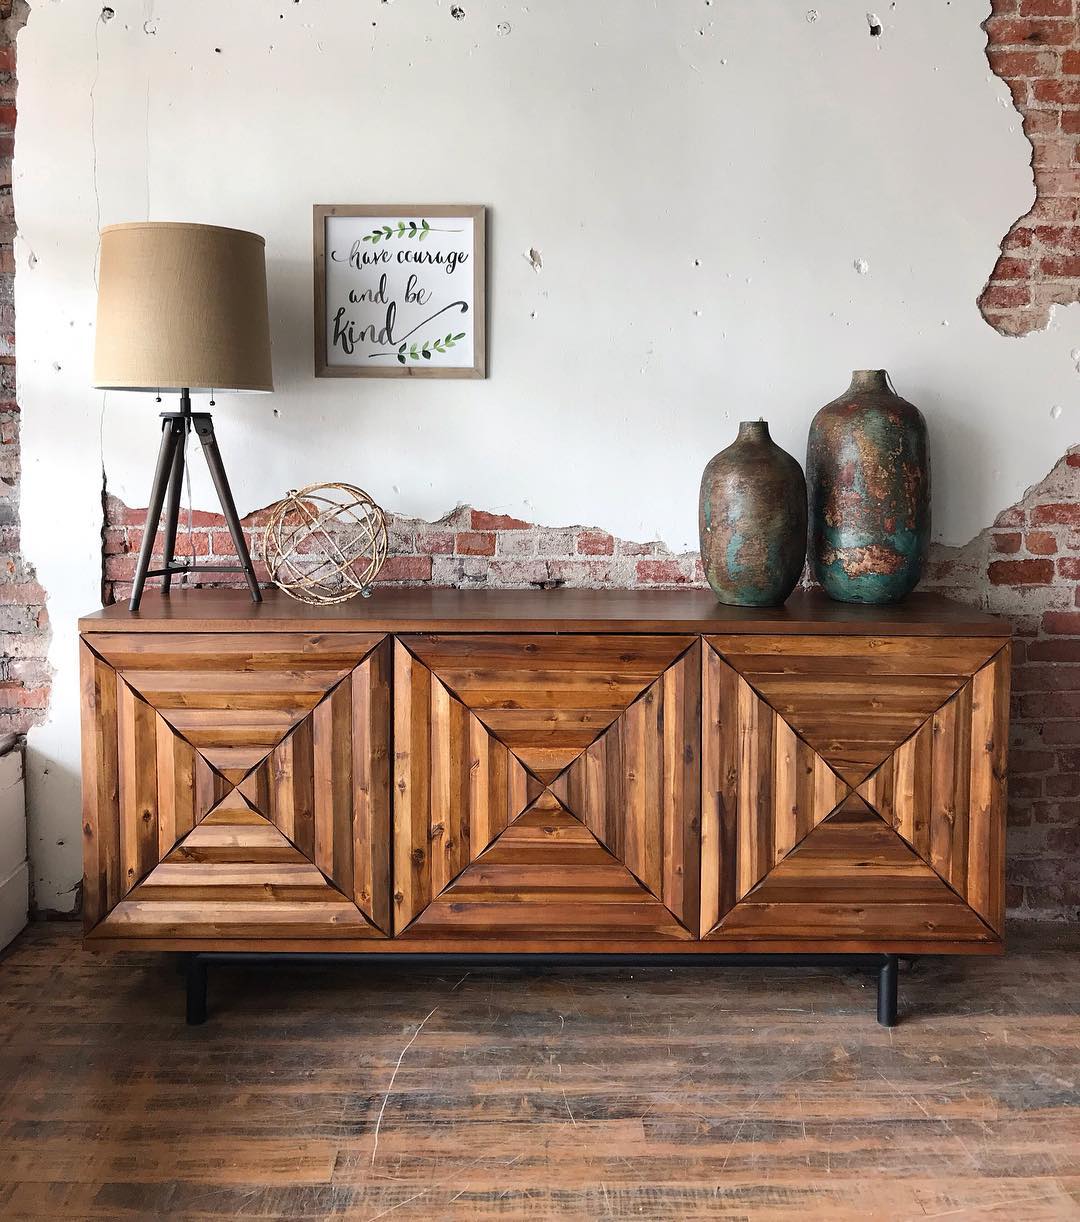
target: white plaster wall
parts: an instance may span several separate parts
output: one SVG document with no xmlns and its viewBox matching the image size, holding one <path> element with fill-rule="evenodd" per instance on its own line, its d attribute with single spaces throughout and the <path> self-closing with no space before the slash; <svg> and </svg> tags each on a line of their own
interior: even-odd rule
<svg viewBox="0 0 1080 1222">
<path fill-rule="evenodd" d="M 311 479 L 353 479 L 396 510 L 435 518 L 460 500 L 548 524 L 585 523 L 681 549 L 695 546 L 698 472 L 744 417 L 766 416 L 779 442 L 801 457 L 812 412 L 845 388 L 851 367 L 884 366 L 931 422 L 937 537 L 959 543 L 985 525 L 1077 439 L 1079 316 L 1062 310 L 1048 332 L 1016 341 L 996 335 L 975 309 L 1005 231 L 1033 200 L 1029 149 L 1003 84 L 988 71 L 981 28 L 989 0 L 882 5 L 883 36 L 870 37 L 865 0 L 531 0 L 461 0 L 466 17 L 454 19 L 448 0 L 110 0 L 116 16 L 104 23 L 96 0 L 34 0 L 18 45 L 19 121 L 16 153 L 18 372 L 24 431 L 23 540 L 50 597 L 56 677 L 49 723 L 31 735 L 32 845 L 38 904 L 66 908 L 80 871 L 75 618 L 98 602 L 101 481 L 130 504 L 144 504 L 158 433 L 152 399 L 89 390 L 97 226 L 141 218 L 198 220 L 254 229 L 266 235 L 277 391 L 273 397 L 219 397 L 218 431 L 243 512 Z M 485 382 L 317 381 L 311 375 L 311 208 L 312 202 L 481 202 L 490 205 L 490 376 Z M 198 465 L 195 504 L 217 508 Z M 542 252 L 543 271 L 530 267 L 528 248 Z"/>
</svg>

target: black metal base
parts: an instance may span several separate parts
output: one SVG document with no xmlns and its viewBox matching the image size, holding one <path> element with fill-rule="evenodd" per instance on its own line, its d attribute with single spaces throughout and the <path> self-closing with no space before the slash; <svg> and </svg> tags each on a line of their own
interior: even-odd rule
<svg viewBox="0 0 1080 1222">
<path fill-rule="evenodd" d="M 253 601 L 261 602 L 261 594 L 216 440 L 211 414 L 191 412 L 190 392 L 182 390 L 180 413 L 162 413 L 162 439 L 148 506 L 143 539 L 134 577 L 129 610 L 138 611 L 146 579 L 155 576 L 163 577 L 163 592 L 168 594 L 172 576 L 195 572 L 244 573 Z M 185 442 L 193 428 L 199 439 L 239 561 L 239 565 L 215 565 L 177 562 L 175 550 L 185 463 Z M 150 570 L 154 542 L 164 508 L 163 568 Z"/>
<path fill-rule="evenodd" d="M 891 1027 L 897 1023 L 898 957 L 894 954 L 863 955 L 851 954 L 807 954 L 803 955 L 749 954 L 684 955 L 676 954 L 457 954 L 389 953 L 374 955 L 335 953 L 291 953 L 197 952 L 186 958 L 187 1020 L 188 1025 L 200 1025 L 207 1020 L 208 965 L 212 962 L 258 964 L 283 963 L 377 963 L 391 965 L 522 967 L 537 966 L 635 967 L 646 966 L 681 967 L 832 966 L 877 972 L 877 1020 L 882 1026 Z"/>
</svg>

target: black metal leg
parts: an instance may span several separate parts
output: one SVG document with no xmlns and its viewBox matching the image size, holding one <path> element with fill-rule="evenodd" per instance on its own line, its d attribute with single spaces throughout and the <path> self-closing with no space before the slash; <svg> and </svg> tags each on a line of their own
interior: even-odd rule
<svg viewBox="0 0 1080 1222">
<path fill-rule="evenodd" d="M 195 426 L 240 563 L 243 568 L 253 602 L 261 602 L 261 594 L 235 506 L 214 433 L 212 420 L 209 415 L 200 413 L 194 416 Z"/>
<path fill-rule="evenodd" d="M 186 987 L 186 1020 L 188 1025 L 200 1025 L 206 1022 L 207 1014 L 207 963 L 199 954 L 191 954 L 187 964 Z"/>
<path fill-rule="evenodd" d="M 184 475 L 184 442 L 187 429 L 174 449 L 165 508 L 163 559 L 163 566 L 166 570 L 163 576 L 163 593 L 169 593 L 171 582 L 171 574 L 167 571 L 174 560 L 182 487 Z"/>
<path fill-rule="evenodd" d="M 898 959 L 896 955 L 890 954 L 885 956 L 878 973 L 877 1017 L 879 1024 L 888 1027 L 895 1026 L 897 1021 L 898 995 Z"/>
<path fill-rule="evenodd" d="M 182 425 L 179 430 L 175 421 L 167 420 L 163 426 L 162 440 L 148 507 L 143 540 L 135 572 L 129 608 L 134 613 L 139 607 L 167 489 L 168 479 L 173 467 L 175 447 L 181 443 Z"/>
</svg>

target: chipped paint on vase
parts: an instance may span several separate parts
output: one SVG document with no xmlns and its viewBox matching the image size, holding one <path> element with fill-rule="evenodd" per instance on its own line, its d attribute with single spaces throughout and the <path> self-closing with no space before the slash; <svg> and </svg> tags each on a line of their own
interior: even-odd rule
<svg viewBox="0 0 1080 1222">
<path fill-rule="evenodd" d="M 699 525 L 702 562 L 707 581 L 722 603 L 745 606 L 774 606 L 785 602 L 798 580 L 804 567 L 807 532 L 807 501 L 805 480 L 799 462 L 772 441 L 766 421 L 741 422 L 736 441 L 709 461 L 702 476 L 699 506 Z"/>
<path fill-rule="evenodd" d="M 809 431 L 806 472 L 810 498 L 810 554 L 815 578 L 830 596 L 840 601 L 875 604 L 896 602 L 914 589 L 922 575 L 930 539 L 930 471 L 927 427 L 920 410 L 890 389 L 886 370 L 855 370 L 847 392 L 818 411 Z"/>
</svg>

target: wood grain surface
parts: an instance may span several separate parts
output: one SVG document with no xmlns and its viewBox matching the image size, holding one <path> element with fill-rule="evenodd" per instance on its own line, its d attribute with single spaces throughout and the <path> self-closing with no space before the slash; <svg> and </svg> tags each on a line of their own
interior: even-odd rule
<svg viewBox="0 0 1080 1222">
<path fill-rule="evenodd" d="M 387 602 L 418 618 L 490 611 L 471 631 L 373 632 L 367 606 L 329 631 L 279 604 L 234 620 L 228 630 L 181 631 L 177 619 L 102 616 L 83 639 L 85 911 L 90 939 L 124 944 L 318 947 L 322 921 L 328 946 L 370 946 L 392 936 L 429 949 L 654 949 L 698 938 L 751 949 L 763 939 L 772 949 L 998 949 L 1002 930 L 1009 649 L 993 621 L 930 598 L 866 613 L 796 598 L 772 632 L 769 617 L 731 620 L 704 638 L 686 629 L 702 602 L 575 596 L 559 604 L 599 625 L 595 631 L 568 631 L 539 595 L 461 601 L 460 592 L 394 591 Z M 315 869 L 332 895 L 316 895 L 310 871 L 291 890 L 272 869 L 256 899 L 257 873 L 287 850 Z M 495 631 L 509 611 L 542 620 L 549 631 Z M 623 630 L 664 605 L 673 613 L 660 633 Z"/>
<path fill-rule="evenodd" d="M 1002 888 L 1006 786 L 1004 763 L 1008 722 L 1008 648 L 1004 649 L 987 664 L 890 756 L 857 791 L 978 914 L 999 933 L 1003 930 L 1004 912 Z"/>
<path fill-rule="evenodd" d="M 1080 1217 L 1080 1037 L 1075 1012 L 1080 983 L 1080 935 L 1075 928 L 1011 926 L 1008 957 L 945 960 L 931 956 L 900 964 L 900 1026 L 876 1026 L 870 977 L 836 969 L 542 969 L 345 966 L 211 969 L 209 1025 L 184 1027 L 182 979 L 165 956 L 87 954 L 70 924 L 27 929 L 0 962 L 0 1215 L 6 1219 L 186 1220 L 327 1218 L 403 1220 L 688 1219 L 820 1222 L 940 1218 L 1053 1222 Z"/>
<path fill-rule="evenodd" d="M 720 921 L 709 937 L 716 940 L 753 934 L 762 940 L 779 939 L 788 942 L 815 931 L 843 938 L 884 939 L 904 933 L 946 940 L 997 941 L 997 934 L 876 814 L 859 797 L 852 795 L 776 864 Z"/>
<path fill-rule="evenodd" d="M 911 642 L 907 637 L 785 637 L 766 640 L 751 635 L 709 636 L 709 643 L 849 785 L 857 786 L 994 655 L 1001 643 L 947 638 Z"/>
<path fill-rule="evenodd" d="M 800 936 L 879 939 L 905 932 L 932 940 L 981 942 L 1000 937 L 1003 927 L 1005 760 L 1009 676 L 1007 647 L 985 657 L 985 642 L 956 639 L 910 642 L 887 638 L 756 638 L 708 637 L 703 669 L 702 934 L 712 939 L 757 937 L 794 944 Z M 884 761 L 853 793 L 849 782 L 883 749 Z M 914 730 L 892 741 L 913 720 Z"/>
<path fill-rule="evenodd" d="M 411 936 L 432 936 L 469 941 L 518 935 L 598 938 L 631 946 L 643 938 L 688 940 L 692 935 L 653 894 L 566 809 L 550 791 L 546 791 L 428 904 L 396 943 L 406 950 Z"/>
<path fill-rule="evenodd" d="M 491 939 L 546 936 L 615 939 L 690 937 L 697 929 L 699 857 L 699 644 L 692 637 L 611 636 L 522 636 L 404 636 L 395 642 L 395 932 L 398 936 Z"/>
<path fill-rule="evenodd" d="M 849 786 L 834 772 L 710 645 L 703 649 L 703 736 L 701 934 L 706 933 L 851 792 Z"/>
<path fill-rule="evenodd" d="M 84 838 L 88 891 L 84 914 L 88 936 L 99 939 L 170 936 L 258 938 L 270 930 L 287 937 L 370 937 L 390 930 L 389 640 L 369 633 L 325 637 L 284 634 L 109 636 L 101 654 L 83 642 L 86 768 Z M 293 866 L 291 882 L 282 881 L 278 865 Z"/>
<path fill-rule="evenodd" d="M 899 604 L 875 607 L 834 602 L 819 592 L 797 592 L 780 608 L 748 608 L 723 605 L 707 590 L 487 590 L 378 586 L 372 598 L 323 607 L 306 607 L 277 590 L 265 590 L 262 603 L 253 604 L 246 592 L 226 590 L 176 590 L 166 597 L 155 590 L 146 594 L 136 614 L 120 603 L 81 618 L 80 629 L 87 633 L 286 631 L 290 632 L 597 632 L 700 633 L 819 634 L 986 637 L 1001 643 L 1012 632 L 1007 620 L 976 611 L 936 595 L 916 592 Z"/>
</svg>

